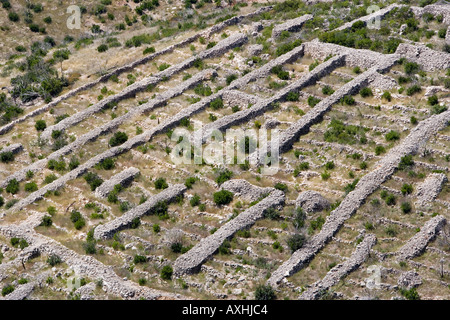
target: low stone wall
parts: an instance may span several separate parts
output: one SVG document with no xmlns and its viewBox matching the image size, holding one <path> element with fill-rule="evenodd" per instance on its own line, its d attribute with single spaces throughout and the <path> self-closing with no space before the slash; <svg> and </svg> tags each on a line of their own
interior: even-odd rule
<svg viewBox="0 0 450 320">
<path fill-rule="evenodd" d="M 308 133 L 311 126 L 321 121 L 325 113 L 329 111 L 333 105 L 339 102 L 344 96 L 353 94 L 359 91 L 361 88 L 366 86 L 374 80 L 378 78 L 378 74 L 379 66 L 375 66 L 342 86 L 330 96 L 320 101 L 314 108 L 309 111 L 302 117 L 288 128 L 282 132 L 280 139 L 280 152 L 285 152 L 289 150 L 295 142 L 299 139 L 301 135 Z M 339 56 L 326 61 L 331 63 L 335 60 L 334 68 L 341 64 L 344 59 L 344 56 Z M 394 57 L 393 59 L 389 59 L 388 65 L 393 65 L 396 61 Z M 329 73 L 332 68 L 330 66 L 327 71 Z M 385 68 L 384 63 L 381 68 Z M 313 70 L 320 67 L 320 65 Z"/>
<path fill-rule="evenodd" d="M 416 205 L 425 206 L 429 203 L 433 201 L 438 195 L 441 192 L 443 184 L 448 181 L 447 176 L 441 173 L 432 173 L 419 185 L 417 187 L 416 196 L 417 198 Z"/>
<path fill-rule="evenodd" d="M 164 80 L 169 78 L 178 73 L 192 66 L 195 60 L 210 58 L 222 55 L 227 51 L 248 41 L 247 35 L 236 33 L 221 41 L 214 47 L 201 52 L 197 55 L 189 58 L 182 62 L 156 74 L 156 75 L 147 77 L 127 87 L 122 91 L 112 96 L 110 96 L 95 104 L 66 118 L 54 125 L 48 127 L 41 133 L 41 138 L 45 140 L 49 140 L 53 130 L 64 130 L 86 119 L 94 114 L 99 112 L 111 103 L 115 103 L 127 98 L 131 97 L 137 93 L 144 90 L 150 85 L 155 85 Z"/>
<path fill-rule="evenodd" d="M 23 149 L 23 145 L 19 143 L 16 143 L 2 148 L 1 150 L 0 148 L 0 155 L 1 153 L 12 152 L 14 154 L 16 154 L 22 151 Z"/>
<path fill-rule="evenodd" d="M 144 64 L 164 54 L 172 52 L 176 49 L 184 46 L 195 41 L 202 36 L 210 37 L 214 33 L 219 32 L 225 28 L 239 23 L 246 18 L 251 18 L 272 9 L 272 6 L 267 6 L 259 9 L 254 12 L 244 15 L 233 17 L 211 27 L 207 30 L 196 34 L 164 49 L 144 57 L 133 62 L 118 68 L 102 76 L 95 80 L 70 91 L 56 98 L 49 103 L 19 118 L 12 121 L 8 124 L 1 127 L 0 130 L 0 136 L 11 130 L 16 124 L 23 122 L 30 118 L 37 116 L 51 109 L 61 102 L 81 92 L 91 88 L 100 83 L 108 80 L 111 76 L 120 74 L 129 71 L 142 64 Z"/>
<path fill-rule="evenodd" d="M 330 59 L 318 66 L 309 73 L 279 91 L 270 98 L 262 100 L 251 107 L 227 116 L 225 116 L 212 123 L 207 124 L 202 128 L 203 132 L 202 141 L 205 142 L 210 137 L 212 132 L 216 130 L 223 131 L 235 125 L 245 122 L 262 114 L 272 107 L 273 103 L 285 100 L 286 96 L 292 91 L 296 92 L 314 83 L 322 77 L 328 74 L 333 70 L 343 65 L 345 57 L 339 56 Z M 314 110 L 318 107 L 316 106 Z"/>
<path fill-rule="evenodd" d="M 450 111 L 446 111 L 438 115 L 434 115 L 420 122 L 401 143 L 389 151 L 388 154 L 374 165 L 374 170 L 362 177 L 356 186 L 354 191 L 350 192 L 336 209 L 331 212 L 323 226 L 320 233 L 314 236 L 300 249 L 293 253 L 291 257 L 286 261 L 276 270 L 272 274 L 268 282 L 274 286 L 280 283 L 284 278 L 292 275 L 306 266 L 334 235 L 338 231 L 345 221 L 351 217 L 364 202 L 370 194 L 377 190 L 382 183 L 392 176 L 403 156 L 410 154 L 415 154 L 419 149 L 420 145 L 424 143 L 430 138 L 435 136 L 438 131 L 446 127 L 450 119 Z"/>
<path fill-rule="evenodd" d="M 179 275 L 187 273 L 188 274 L 198 272 L 200 269 L 202 264 L 206 261 L 215 253 L 225 240 L 229 239 L 238 231 L 252 226 L 257 220 L 262 219 L 266 210 L 284 204 L 285 196 L 283 192 L 275 189 L 271 194 L 253 206 L 241 213 L 235 218 L 229 221 L 213 234 L 205 238 L 204 238 L 186 253 L 178 257 L 173 265 L 175 274 Z"/>
<path fill-rule="evenodd" d="M 410 61 L 418 63 L 423 70 L 428 72 L 431 71 L 441 70 L 445 70 L 450 68 L 450 55 L 449 53 L 437 51 L 429 48 L 424 45 L 420 44 L 415 45 L 406 43 L 402 43 L 397 47 L 396 53 L 404 57 Z"/>
<path fill-rule="evenodd" d="M 311 190 L 301 192 L 295 201 L 296 206 L 301 208 L 307 212 L 310 213 L 327 209 L 330 207 L 330 202 L 326 199 L 318 192 Z"/>
<path fill-rule="evenodd" d="M 96 139 L 101 135 L 109 132 L 116 128 L 121 124 L 135 116 L 149 111 L 155 108 L 163 106 L 168 100 L 181 94 L 185 91 L 195 86 L 200 82 L 217 74 L 215 70 L 207 69 L 198 73 L 191 78 L 183 82 L 176 87 L 168 90 L 157 96 L 153 99 L 146 103 L 137 107 L 105 124 L 98 127 L 81 136 L 74 141 L 49 155 L 46 159 L 41 159 L 7 177 L 0 185 L 0 186 L 5 187 L 11 179 L 15 179 L 21 181 L 26 179 L 26 174 L 28 171 L 37 172 L 41 170 L 47 166 L 47 161 L 53 159 L 57 160 L 63 156 L 73 152 L 88 142 Z"/>
<path fill-rule="evenodd" d="M 222 98 L 224 102 L 231 106 L 247 107 L 250 104 L 255 104 L 261 101 L 262 99 L 254 95 L 249 94 L 239 91 L 232 90 L 228 90 L 223 93 Z"/>
<path fill-rule="evenodd" d="M 349 259 L 348 259 L 343 263 L 339 264 L 330 270 L 322 280 L 316 282 L 300 295 L 299 299 L 304 300 L 315 300 L 320 298 L 322 293 L 338 283 L 343 278 L 356 269 L 369 257 L 371 248 L 376 244 L 377 239 L 374 234 L 369 234 L 364 237 L 364 239 L 356 248 Z"/>
<path fill-rule="evenodd" d="M 443 3 L 439 4 L 431 4 L 424 7 L 421 7 L 411 6 L 411 9 L 416 16 L 416 17 L 420 18 L 424 13 L 430 13 L 435 17 L 439 15 L 443 15 L 443 23 L 449 25 L 450 23 L 450 5 Z"/>
<path fill-rule="evenodd" d="M 346 23 L 340 27 L 339 27 L 333 30 L 339 30 L 337 31 L 343 30 L 350 29 L 355 22 L 360 21 L 364 22 L 365 24 L 366 25 L 375 23 L 375 21 L 383 19 L 386 15 L 394 9 L 397 8 L 403 7 L 403 5 L 399 5 L 394 3 L 385 8 L 382 9 L 374 12 L 370 14 Z"/>
<path fill-rule="evenodd" d="M 27 283 L 16 287 L 14 291 L 6 296 L 4 300 L 25 300 L 33 291 L 35 287 L 35 283 L 31 282 L 32 283 Z"/>
<path fill-rule="evenodd" d="M 117 184 L 124 186 L 128 185 L 140 172 L 137 168 L 131 167 L 126 169 L 115 175 L 108 180 L 104 182 L 98 187 L 97 187 L 95 191 L 95 195 L 102 198 L 107 197 Z"/>
<path fill-rule="evenodd" d="M 184 184 L 177 184 L 168 188 L 153 196 L 143 203 L 136 207 L 130 210 L 121 216 L 105 224 L 97 226 L 94 231 L 94 235 L 95 239 L 105 239 L 112 238 L 116 232 L 126 229 L 130 227 L 132 222 L 134 218 L 139 218 L 149 213 L 157 204 L 157 203 L 162 201 L 169 202 L 173 201 L 177 196 L 181 195 L 185 192 L 187 188 Z"/>
<path fill-rule="evenodd" d="M 397 251 L 396 254 L 398 260 L 404 260 L 413 258 L 423 253 L 428 243 L 434 239 L 439 231 L 446 223 L 446 219 L 440 215 L 433 218 L 426 223 L 425 224 L 418 233 L 415 234 L 412 238 L 408 240 L 406 244 Z"/>
<path fill-rule="evenodd" d="M 272 31 L 272 38 L 277 38 L 281 35 L 282 31 L 297 32 L 300 30 L 304 23 L 312 19 L 313 19 L 313 15 L 309 14 L 307 14 L 297 18 L 289 20 L 284 23 L 275 26 Z"/>
<path fill-rule="evenodd" d="M 241 197 L 245 200 L 250 201 L 250 202 L 255 201 L 264 196 L 267 195 L 276 190 L 275 188 L 267 187 L 266 188 L 255 186 L 243 179 L 233 179 L 225 182 L 221 185 L 221 188 L 229 191 L 233 192 L 236 197 Z"/>
<path fill-rule="evenodd" d="M 390 56 L 380 53 L 364 49 L 358 49 L 350 48 L 330 43 L 325 43 L 321 42 L 317 39 L 314 40 L 309 42 L 304 43 L 305 51 L 305 55 L 311 55 L 314 59 L 323 60 L 328 56 L 345 55 L 347 60 L 345 62 L 347 66 L 353 67 L 357 66 L 368 69 L 375 66 L 379 64 L 379 62 Z"/>
<path fill-rule="evenodd" d="M 151 299 L 155 299 L 162 296 L 167 296 L 172 299 L 176 299 L 175 295 L 140 286 L 130 281 L 125 281 L 115 273 L 113 268 L 105 265 L 89 255 L 81 255 L 70 249 L 69 249 L 53 239 L 37 233 L 27 225 L 27 220 L 22 225 L 16 225 L 0 226 L 0 234 L 9 238 L 15 237 L 24 238 L 37 253 L 45 256 L 56 255 L 60 257 L 62 261 L 72 268 L 77 276 L 82 277 L 86 277 L 95 280 L 102 280 L 104 289 L 111 294 L 119 296 L 125 299 L 136 299 L 140 298 Z"/>
</svg>

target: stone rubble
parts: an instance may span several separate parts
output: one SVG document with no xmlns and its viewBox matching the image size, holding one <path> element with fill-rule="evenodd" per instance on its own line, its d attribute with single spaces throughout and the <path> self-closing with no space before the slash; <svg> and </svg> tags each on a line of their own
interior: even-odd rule
<svg viewBox="0 0 450 320">
<path fill-rule="evenodd" d="M 236 197 L 240 197 L 247 201 L 256 201 L 262 197 L 268 195 L 276 189 L 270 187 L 266 187 L 266 188 L 255 186 L 243 179 L 233 179 L 225 182 L 221 185 L 221 189 L 227 190 L 233 192 Z"/>
<path fill-rule="evenodd" d="M 342 30 L 350 29 L 355 22 L 360 21 L 364 22 L 367 27 L 369 28 L 378 21 L 382 19 L 389 13 L 394 9 L 397 8 L 403 7 L 403 5 L 399 5 L 394 3 L 382 9 L 356 19 L 345 24 L 335 29 L 339 31 Z"/>
<path fill-rule="evenodd" d="M 22 151 L 23 149 L 23 145 L 19 143 L 15 143 L 17 144 L 11 144 L 13 145 L 6 146 L 1 149 L 0 150 L 0 155 L 1 153 L 12 152 L 14 154 L 16 154 Z"/>
<path fill-rule="evenodd" d="M 12 293 L 8 294 L 5 298 L 5 300 L 25 300 L 33 291 L 36 285 L 34 282 L 30 282 L 25 284 L 17 286 L 15 289 Z"/>
<path fill-rule="evenodd" d="M 330 206 L 330 202 L 326 199 L 319 193 L 315 191 L 310 190 L 306 191 L 300 193 L 296 200 L 296 206 L 300 207 L 308 213 L 311 213 L 328 209 Z"/>
<path fill-rule="evenodd" d="M 400 275 L 397 282 L 399 287 L 405 288 L 409 290 L 410 289 L 417 287 L 422 284 L 422 279 L 419 274 L 415 271 L 408 271 L 400 274 Z"/>
</svg>

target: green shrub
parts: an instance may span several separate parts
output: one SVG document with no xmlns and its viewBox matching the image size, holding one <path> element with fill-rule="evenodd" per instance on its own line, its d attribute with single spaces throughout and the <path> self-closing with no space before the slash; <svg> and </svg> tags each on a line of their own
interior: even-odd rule
<svg viewBox="0 0 450 320">
<path fill-rule="evenodd" d="M 401 288 L 400 290 L 400 294 L 406 298 L 408 300 L 420 300 L 420 297 L 418 293 L 417 292 L 416 288 L 412 288 L 408 290 L 408 289 Z"/>
<path fill-rule="evenodd" d="M 0 160 L 2 163 L 6 163 L 14 161 L 14 154 L 12 152 L 8 151 L 9 152 L 4 152 L 0 153 Z"/>
<path fill-rule="evenodd" d="M 385 201 L 387 205 L 391 205 L 391 206 L 396 204 L 396 198 L 393 194 L 389 194 L 388 196 L 387 194 Z"/>
<path fill-rule="evenodd" d="M 318 98 L 311 96 L 309 96 L 307 100 L 309 106 L 312 107 L 313 107 L 318 104 L 321 100 Z"/>
<path fill-rule="evenodd" d="M 76 211 L 77 210 L 72 210 L 70 218 L 72 222 L 73 222 L 76 229 L 78 230 L 82 229 L 85 225 L 86 224 L 85 221 L 80 212 Z"/>
<path fill-rule="evenodd" d="M 161 271 L 161 279 L 166 280 L 171 280 L 173 273 L 173 268 L 171 266 L 167 265 L 163 267 Z"/>
<path fill-rule="evenodd" d="M 419 70 L 419 65 L 417 63 L 413 62 L 408 62 L 404 64 L 404 70 L 406 74 L 413 74 L 418 72 Z"/>
<path fill-rule="evenodd" d="M 274 188 L 280 190 L 284 192 L 287 192 L 288 190 L 288 186 L 286 184 L 278 182 L 278 184 L 277 182 L 274 186 Z"/>
<path fill-rule="evenodd" d="M 30 182 L 25 184 L 24 188 L 26 192 L 33 192 L 38 190 L 38 187 L 36 183 L 34 182 Z"/>
<path fill-rule="evenodd" d="M 61 258 L 57 255 L 55 254 L 53 254 L 48 257 L 47 262 L 49 265 L 53 267 L 61 263 L 62 263 L 62 262 Z"/>
<path fill-rule="evenodd" d="M 233 193 L 227 190 L 220 190 L 222 191 L 215 192 L 213 195 L 214 203 L 215 201 L 216 205 L 225 205 L 230 203 L 233 199 Z"/>
<path fill-rule="evenodd" d="M 100 163 L 100 167 L 104 169 L 105 170 L 113 170 L 111 169 L 115 168 L 115 160 L 112 158 L 104 158 Z"/>
<path fill-rule="evenodd" d="M 385 135 L 385 139 L 388 141 L 393 141 L 398 140 L 400 139 L 400 135 L 397 131 L 391 130 L 390 132 Z"/>
<path fill-rule="evenodd" d="M 410 184 L 405 184 L 407 183 L 403 184 L 403 187 L 402 185 L 401 191 L 403 195 L 410 194 L 413 192 L 413 186 Z"/>
<path fill-rule="evenodd" d="M 114 135 L 109 141 L 109 145 L 112 147 L 114 147 L 122 144 L 128 140 L 128 137 L 126 133 L 124 132 L 119 131 L 114 134 Z"/>
<path fill-rule="evenodd" d="M 185 181 L 185 186 L 189 189 L 191 189 L 193 185 L 198 179 L 199 178 L 193 177 L 188 177 Z"/>
<path fill-rule="evenodd" d="M 274 289 L 269 285 L 258 285 L 256 288 L 254 295 L 255 296 L 255 300 L 274 300 L 276 299 L 276 295 Z"/>
<path fill-rule="evenodd" d="M 290 249 L 292 253 L 296 251 L 302 247 L 304 245 L 305 241 L 305 236 L 297 233 L 291 236 L 287 239 L 287 244 Z"/>
<path fill-rule="evenodd" d="M 359 93 L 360 93 L 361 97 L 365 98 L 366 97 L 373 96 L 373 94 L 372 90 L 368 87 L 365 87 L 361 89 Z"/>
<path fill-rule="evenodd" d="M 107 44 L 102 44 L 97 47 L 97 51 L 101 53 L 104 52 L 105 52 L 109 49 Z"/>
<path fill-rule="evenodd" d="M 412 155 L 405 155 L 407 156 L 403 156 L 400 161 L 399 166 L 398 165 L 399 170 L 403 170 L 407 169 L 407 168 L 412 166 L 414 163 Z"/>
<path fill-rule="evenodd" d="M 227 169 L 225 169 L 220 171 L 219 172 L 218 176 L 215 180 L 219 185 L 223 184 L 225 181 L 230 180 L 233 175 L 233 172 Z"/>
<path fill-rule="evenodd" d="M 90 185 L 91 191 L 95 191 L 95 189 L 103 183 L 103 181 L 97 174 L 90 172 L 89 172 L 84 175 L 84 177 L 85 181 Z"/>
<path fill-rule="evenodd" d="M 420 91 L 422 90 L 420 86 L 420 85 L 415 84 L 415 85 L 410 86 L 407 90 L 406 92 L 408 96 L 411 96 L 415 94 L 416 93 L 422 92 Z"/>
<path fill-rule="evenodd" d="M 10 21 L 15 22 L 19 21 L 20 20 L 19 15 L 15 12 L 11 11 L 8 13 L 8 17 Z"/>
<path fill-rule="evenodd" d="M 401 207 L 402 212 L 405 214 L 407 214 L 411 212 L 412 208 L 411 204 L 408 202 L 402 202 Z"/>
<path fill-rule="evenodd" d="M 43 120 L 37 120 L 35 124 L 35 127 L 37 131 L 43 131 L 45 130 L 47 126 L 46 127 L 46 122 Z"/>
<path fill-rule="evenodd" d="M 13 292 L 15 289 L 13 285 L 7 285 L 2 288 L 2 296 L 5 296 Z"/>
<path fill-rule="evenodd" d="M 163 178 L 159 178 L 155 180 L 154 184 L 156 189 L 162 190 L 168 188 L 168 185 L 165 179 Z"/>
<path fill-rule="evenodd" d="M 273 208 L 269 208 L 263 212 L 265 213 L 263 214 L 264 218 L 272 220 L 276 220 L 280 218 L 280 214 L 279 211 Z"/>
<path fill-rule="evenodd" d="M 46 176 L 45 175 L 44 182 L 45 184 L 49 184 L 58 179 L 58 177 L 54 174 L 50 174 Z"/>
<path fill-rule="evenodd" d="M 385 91 L 384 92 L 382 95 L 382 99 L 384 99 L 388 101 L 389 103 L 392 99 L 392 97 L 390 93 L 391 92 Z"/>
<path fill-rule="evenodd" d="M 290 102 L 298 101 L 299 97 L 299 93 L 297 92 L 291 91 L 287 94 L 286 99 L 286 101 L 292 101 Z"/>
<path fill-rule="evenodd" d="M 377 156 L 381 154 L 386 152 L 385 148 L 383 147 L 385 146 L 377 145 L 375 148 L 375 153 Z"/>
<path fill-rule="evenodd" d="M 196 194 L 190 199 L 190 204 L 193 208 L 194 207 L 200 204 L 200 196 Z"/>
<path fill-rule="evenodd" d="M 215 110 L 223 108 L 223 102 L 221 98 L 218 98 L 216 99 L 212 101 L 211 100 L 210 107 L 214 110 Z"/>
<path fill-rule="evenodd" d="M 334 93 L 334 90 L 329 86 L 327 85 L 322 88 L 322 93 L 326 95 L 330 95 Z"/>
<path fill-rule="evenodd" d="M 435 95 L 431 95 L 433 96 L 428 97 L 428 104 L 432 106 L 437 105 L 439 102 L 438 97 Z"/>
<path fill-rule="evenodd" d="M 232 75 L 228 75 L 226 78 L 226 81 L 227 85 L 230 85 L 232 81 L 236 80 L 239 77 L 235 74 L 230 74 Z"/>
<path fill-rule="evenodd" d="M 5 190 L 6 190 L 6 192 L 13 194 L 17 194 L 19 191 L 20 187 L 19 186 L 19 182 L 15 179 L 11 179 L 13 180 L 10 180 Z"/>
</svg>

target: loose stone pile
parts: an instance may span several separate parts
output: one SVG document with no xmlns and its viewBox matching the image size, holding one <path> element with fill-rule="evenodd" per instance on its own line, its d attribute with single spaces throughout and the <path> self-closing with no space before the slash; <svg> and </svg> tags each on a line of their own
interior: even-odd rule
<svg viewBox="0 0 450 320">
<path fill-rule="evenodd" d="M 305 210 L 306 212 L 310 213 L 327 209 L 331 206 L 328 200 L 324 198 L 321 194 L 315 191 L 306 191 L 300 193 L 296 200 L 296 206 L 298 206 Z"/>
</svg>

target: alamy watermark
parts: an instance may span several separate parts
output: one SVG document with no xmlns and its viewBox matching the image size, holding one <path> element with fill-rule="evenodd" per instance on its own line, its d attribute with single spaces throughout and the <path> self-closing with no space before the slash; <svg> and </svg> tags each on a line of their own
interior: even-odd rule
<svg viewBox="0 0 450 320">
<path fill-rule="evenodd" d="M 278 129 L 270 130 L 264 128 L 252 129 L 227 129 L 225 134 L 218 130 L 212 130 L 209 132 L 203 128 L 202 124 L 195 122 L 193 134 L 188 129 L 180 128 L 175 129 L 171 135 L 171 140 L 176 142 L 176 146 L 171 150 L 170 155 L 171 161 L 175 164 L 190 164 L 199 165 L 203 164 L 216 165 L 243 165 L 248 167 L 253 166 L 259 167 L 260 173 L 264 175 L 273 175 L 278 172 L 280 159 L 279 155 L 280 135 Z"/>
<path fill-rule="evenodd" d="M 81 29 L 81 10 L 79 6 L 75 5 L 72 5 L 67 8 L 67 13 L 71 15 L 67 18 L 66 24 L 67 28 L 71 30 L 76 29 Z"/>
<path fill-rule="evenodd" d="M 366 23 L 367 28 L 370 29 L 380 29 L 381 27 L 381 17 L 382 16 L 378 15 L 374 17 L 373 17 L 369 20 Z M 366 13 L 369 15 L 373 13 L 377 12 L 381 10 L 379 6 L 375 5 L 372 5 L 368 7 L 367 6 Z"/>
</svg>

